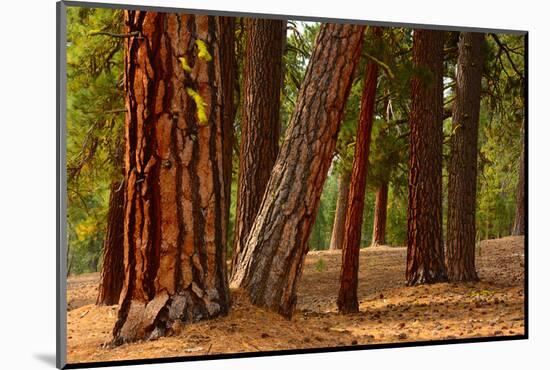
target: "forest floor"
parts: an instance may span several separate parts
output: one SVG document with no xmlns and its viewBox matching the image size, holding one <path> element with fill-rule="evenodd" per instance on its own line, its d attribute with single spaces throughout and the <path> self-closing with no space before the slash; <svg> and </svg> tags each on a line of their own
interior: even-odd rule
<svg viewBox="0 0 550 370">
<path fill-rule="evenodd" d="M 478 250 L 477 267 L 481 281 L 477 283 L 459 284 L 446 283 L 412 287 L 405 287 L 404 274 L 406 248 L 379 246 L 360 250 L 359 295 L 360 313 L 346 316 L 337 314 L 335 303 L 338 291 L 341 254 L 337 251 L 312 251 L 308 253 L 298 292 L 298 307 L 291 321 L 251 305 L 243 294 L 232 292 L 233 304 L 228 316 L 185 326 L 177 335 L 152 341 L 127 344 L 113 348 L 105 346 L 110 340 L 117 313 L 117 306 L 94 306 L 99 276 L 96 272 L 68 278 L 68 362 L 72 363 L 165 357 L 344 346 L 360 344 L 389 343 L 496 336 L 524 335 L 524 237 L 507 237 L 483 242 Z"/>
</svg>

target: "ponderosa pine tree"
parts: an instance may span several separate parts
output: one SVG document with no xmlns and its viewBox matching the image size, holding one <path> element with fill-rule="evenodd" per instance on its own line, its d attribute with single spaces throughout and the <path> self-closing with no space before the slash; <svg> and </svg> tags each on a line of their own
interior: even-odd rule
<svg viewBox="0 0 550 370">
<path fill-rule="evenodd" d="M 107 217 L 107 229 L 103 245 L 103 258 L 99 291 L 96 304 L 113 305 L 118 303 L 124 279 L 124 251 L 123 247 L 124 237 L 124 193 L 123 184 L 119 181 L 113 180 L 110 186 L 109 205 Z"/>
<path fill-rule="evenodd" d="M 238 72 L 236 56 L 235 31 L 235 17 L 218 16 L 219 30 L 220 39 L 219 46 L 221 75 L 221 79 L 223 106 L 223 130 L 224 134 L 223 143 L 223 162 L 225 211 L 223 224 L 229 226 L 229 215 L 231 204 L 231 193 L 232 171 L 233 162 L 232 158 L 234 142 L 234 124 L 236 113 L 235 92 L 238 82 Z M 223 245 L 228 245 L 228 229 L 224 233 L 224 238 Z"/>
<path fill-rule="evenodd" d="M 409 192 L 407 214 L 407 255 L 406 280 L 408 285 L 439 282 L 447 279 L 445 265 L 442 229 L 442 193 L 443 117 L 443 53 L 445 32 L 432 30 L 415 29 L 413 37 L 413 66 L 416 72 L 411 81 L 411 95 L 409 147 Z"/>
<path fill-rule="evenodd" d="M 516 195 L 516 208 L 514 222 L 512 231 L 512 235 L 525 235 L 525 155 L 524 132 L 522 132 L 522 143 L 520 160 L 519 167 L 519 172 L 517 188 Z"/>
<path fill-rule="evenodd" d="M 344 236 L 342 246 L 342 262 L 340 278 L 340 287 L 337 304 L 340 313 L 353 313 L 359 310 L 357 294 L 359 255 L 361 236 L 361 227 L 363 220 L 363 214 L 367 181 L 368 165 L 375 104 L 378 72 L 378 65 L 376 61 L 370 59 L 367 64 L 361 101 L 360 115 L 357 130 L 354 157 L 352 167 L 344 230 Z M 370 33 L 374 40 L 380 40 L 382 31 L 376 27 Z"/>
<path fill-rule="evenodd" d="M 282 75 L 283 40 L 286 35 L 285 28 L 286 22 L 280 20 L 258 19 L 251 18 L 246 21 L 246 33 L 247 41 L 244 65 L 243 80 L 243 95 L 238 189 L 233 248 L 233 266 L 238 259 L 256 215 L 277 156 L 279 147 L 280 123 L 280 99 Z"/>
<path fill-rule="evenodd" d="M 117 322 L 113 331 L 115 344 L 142 339 L 156 338 L 170 331 L 176 323 L 212 318 L 227 313 L 229 302 L 226 272 L 224 236 L 227 228 L 224 173 L 224 105 L 220 55 L 220 25 L 217 17 L 135 11 L 125 11 L 125 32 L 134 36 L 125 39 L 125 88 L 126 96 L 125 155 L 124 254 L 125 276 Z"/>
<path fill-rule="evenodd" d="M 120 175 L 123 175 L 123 158 L 124 154 L 122 137 L 115 141 L 118 145 L 118 148 L 114 150 L 112 158 L 115 179 L 111 181 L 110 187 L 107 217 L 107 223 L 102 253 L 103 257 L 100 282 L 96 304 L 101 305 L 114 305 L 118 303 L 124 279 L 124 251 L 123 247 L 124 237 L 124 191 L 123 184 L 120 180 Z"/>
<path fill-rule="evenodd" d="M 372 245 L 375 246 L 382 245 L 386 245 L 386 233 L 387 215 L 388 193 L 388 181 L 385 181 L 378 187 L 376 195 L 374 216 Z"/>
<path fill-rule="evenodd" d="M 456 79 L 456 90 L 452 120 L 451 152 L 448 168 L 449 177 L 448 186 L 447 240 L 446 249 L 446 261 L 447 275 L 450 281 L 478 281 L 475 267 L 476 218 L 477 166 L 479 120 L 481 92 L 481 83 L 483 68 L 483 50 L 484 34 L 463 32 L 460 36 L 458 44 L 458 55 Z"/>
<path fill-rule="evenodd" d="M 290 318 L 296 304 L 296 288 L 308 248 L 308 239 L 317 211 L 322 188 L 330 165 L 346 101 L 350 91 L 353 75 L 361 49 L 364 26 L 337 24 L 323 24 L 320 29 L 287 131 L 255 221 L 250 231 L 246 245 L 236 262 L 231 282 L 232 287 L 245 289 L 254 305 L 268 308 Z"/>
<path fill-rule="evenodd" d="M 342 249 L 343 236 L 344 236 L 345 217 L 347 208 L 350 182 L 350 172 L 346 170 L 341 170 L 344 171 L 338 175 L 338 196 L 336 204 L 336 208 L 331 237 L 330 245 L 329 249 L 334 250 Z"/>
</svg>

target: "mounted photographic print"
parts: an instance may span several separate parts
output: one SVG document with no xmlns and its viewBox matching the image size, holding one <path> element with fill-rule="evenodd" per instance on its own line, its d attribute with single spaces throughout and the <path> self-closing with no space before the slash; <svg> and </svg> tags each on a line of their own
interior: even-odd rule
<svg viewBox="0 0 550 370">
<path fill-rule="evenodd" d="M 527 339 L 527 193 L 527 109 L 527 32 L 315 18 L 300 15 L 251 14 L 62 1 L 58 8 L 58 366 L 66 368 L 237 357 L 519 339 Z"/>
</svg>

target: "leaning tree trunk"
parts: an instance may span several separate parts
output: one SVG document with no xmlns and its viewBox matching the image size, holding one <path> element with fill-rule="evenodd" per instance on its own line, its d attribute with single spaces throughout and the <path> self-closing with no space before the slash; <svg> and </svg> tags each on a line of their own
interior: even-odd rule
<svg viewBox="0 0 550 370">
<path fill-rule="evenodd" d="M 350 172 L 345 170 L 343 173 L 339 174 L 338 181 L 338 196 L 336 205 L 336 209 L 333 226 L 330 244 L 330 250 L 338 250 L 342 249 L 342 245 L 344 233 L 345 219 L 346 211 L 348 202 L 348 198 L 350 182 Z"/>
<path fill-rule="evenodd" d="M 446 281 L 446 277 L 442 228 L 442 153 L 443 133 L 442 129 L 443 111 L 443 51 L 445 32 L 439 31 L 416 29 L 413 38 L 413 64 L 417 72 L 411 82 L 411 97 L 409 163 L 409 193 L 407 215 L 407 255 L 406 278 L 408 285 Z"/>
<path fill-rule="evenodd" d="M 124 237 L 124 192 L 123 187 L 120 181 L 112 181 L 110 187 L 109 205 L 107 217 L 107 229 L 103 246 L 103 259 L 99 292 L 97 299 L 96 304 L 113 305 L 118 303 L 124 279 L 124 251 L 123 247 Z"/>
<path fill-rule="evenodd" d="M 278 153 L 278 145 L 280 130 L 280 97 L 282 74 L 283 37 L 286 23 L 280 20 L 250 19 L 246 22 L 247 41 L 244 73 L 241 133 L 240 160 L 237 203 L 233 249 L 233 266 L 238 259 L 255 218 Z"/>
<path fill-rule="evenodd" d="M 446 261 L 447 275 L 450 281 L 478 281 L 475 267 L 476 219 L 477 164 L 478 144 L 478 133 L 483 62 L 482 50 L 484 38 L 484 34 L 478 33 L 461 33 L 458 46 L 457 76 L 456 95 L 452 120 L 453 134 L 451 140 L 451 155 L 449 163 L 447 231 Z"/>
<path fill-rule="evenodd" d="M 514 222 L 512 231 L 512 235 L 525 235 L 525 151 L 524 136 L 523 138 L 521 151 L 518 182 L 516 196 L 516 209 Z"/>
<path fill-rule="evenodd" d="M 210 318 L 227 313 L 229 302 L 226 273 L 224 236 L 226 232 L 224 174 L 224 114 L 219 47 L 219 19 L 213 17 L 133 11 L 125 11 L 126 32 L 138 35 L 125 40 L 125 88 L 126 94 L 125 161 L 124 250 L 125 279 L 121 294 L 118 318 L 113 331 L 115 344 L 136 340 L 155 338 L 170 331 L 175 324 Z"/>
<path fill-rule="evenodd" d="M 377 191 L 376 195 L 374 216 L 372 245 L 375 246 L 382 245 L 386 245 L 386 234 L 387 214 L 388 192 L 388 182 L 384 181 L 380 186 Z"/>
<path fill-rule="evenodd" d="M 290 318 L 296 303 L 296 288 L 308 248 L 307 243 L 318 207 L 322 189 L 331 161 L 346 101 L 350 91 L 353 75 L 361 48 L 364 26 L 336 24 L 323 24 L 316 39 L 316 45 L 312 54 L 283 145 L 274 167 L 255 221 L 250 231 L 247 243 L 236 263 L 236 268 L 231 280 L 231 286 L 245 289 L 254 305 L 266 307 Z"/>
<path fill-rule="evenodd" d="M 356 137 L 356 142 L 349 191 L 344 230 L 344 237 L 342 247 L 342 264 L 340 278 L 340 287 L 337 302 L 339 312 L 344 313 L 358 312 L 359 309 L 357 295 L 359 256 L 363 215 L 368 168 L 372 126 L 376 95 L 378 64 L 370 59 L 367 64 L 361 103 L 360 114 Z M 374 28 L 372 34 L 374 38 L 379 39 L 381 35 L 381 28 Z"/>
</svg>

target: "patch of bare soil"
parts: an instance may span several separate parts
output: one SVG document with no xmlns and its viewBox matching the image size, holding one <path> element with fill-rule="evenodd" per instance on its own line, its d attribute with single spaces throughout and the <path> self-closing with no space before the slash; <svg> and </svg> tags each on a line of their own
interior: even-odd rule
<svg viewBox="0 0 550 370">
<path fill-rule="evenodd" d="M 228 316 L 185 326 L 178 334 L 153 341 L 127 344 L 114 348 L 103 346 L 111 340 L 111 330 L 116 320 L 117 306 L 95 306 L 99 274 L 89 274 L 68 278 L 68 363 L 246 352 L 325 347 L 360 344 L 405 342 L 491 336 L 508 336 L 524 334 L 524 237 L 509 237 L 501 239 L 484 241 L 478 250 L 477 267 L 481 282 L 465 284 L 437 284 L 413 287 L 404 287 L 405 248 L 380 246 L 361 250 L 359 288 L 360 313 L 352 315 L 338 315 L 336 308 L 341 255 L 339 251 L 310 252 L 307 256 L 303 274 L 299 287 L 298 307 L 291 322 L 275 314 L 255 307 L 238 291 L 232 292 L 233 305 Z"/>
</svg>

